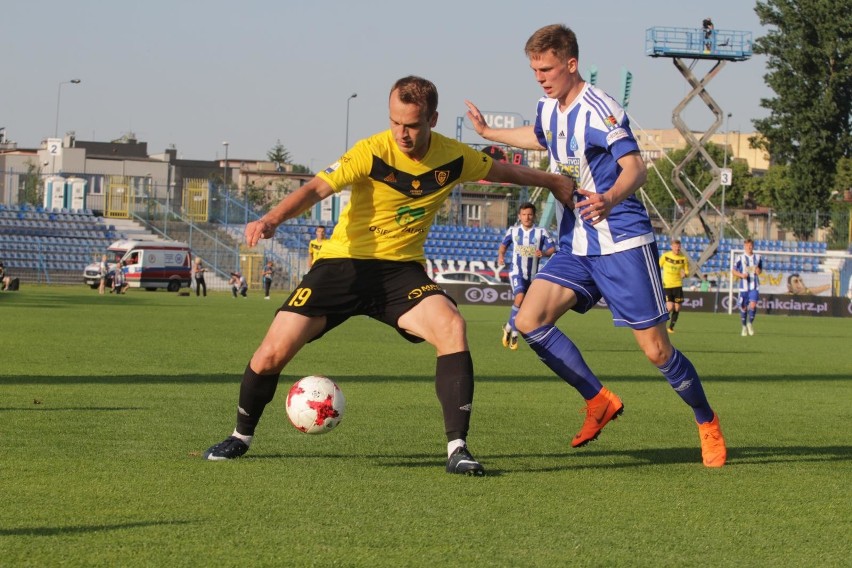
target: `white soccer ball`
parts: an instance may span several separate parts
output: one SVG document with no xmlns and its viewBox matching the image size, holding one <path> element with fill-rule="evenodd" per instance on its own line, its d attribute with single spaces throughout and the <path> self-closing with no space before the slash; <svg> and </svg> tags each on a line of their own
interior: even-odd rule
<svg viewBox="0 0 852 568">
<path fill-rule="evenodd" d="M 288 392 L 286 407 L 288 418 L 295 428 L 307 434 L 318 434 L 325 433 L 336 427 L 342 419 L 345 408 L 345 399 L 342 392 L 335 382 L 325 376 L 307 376 L 294 383 Z"/>
</svg>

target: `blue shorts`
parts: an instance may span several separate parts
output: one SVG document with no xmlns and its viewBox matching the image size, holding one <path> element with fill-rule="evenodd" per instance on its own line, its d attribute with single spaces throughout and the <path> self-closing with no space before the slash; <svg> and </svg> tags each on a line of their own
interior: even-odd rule
<svg viewBox="0 0 852 568">
<path fill-rule="evenodd" d="M 759 294 L 758 290 L 740 291 L 738 304 L 742 309 L 746 309 L 749 303 L 753 302 L 756 304 L 759 298 Z"/>
<path fill-rule="evenodd" d="M 510 280 L 512 287 L 514 296 L 520 293 L 526 293 L 531 283 L 531 279 L 527 279 L 519 275 L 511 275 Z"/>
<path fill-rule="evenodd" d="M 558 251 L 536 275 L 536 279 L 543 279 L 574 291 L 577 297 L 577 303 L 572 310 L 583 314 L 594 306 L 603 298 L 611 312 L 615 326 L 643 329 L 651 327 L 668 319 L 659 270 L 656 242 L 625 251 L 601 256 L 577 256 L 567 252 Z"/>
</svg>

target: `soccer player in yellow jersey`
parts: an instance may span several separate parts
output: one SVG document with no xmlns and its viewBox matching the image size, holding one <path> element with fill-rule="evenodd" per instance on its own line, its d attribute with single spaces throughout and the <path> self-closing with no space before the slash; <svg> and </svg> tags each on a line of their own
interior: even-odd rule
<svg viewBox="0 0 852 568">
<path fill-rule="evenodd" d="M 318 226 L 315 230 L 315 234 L 316 238 L 310 241 L 308 253 L 309 253 L 308 266 L 311 267 L 315 261 L 320 250 L 325 240 L 325 236 L 326 230 L 324 226 Z"/>
<path fill-rule="evenodd" d="M 206 450 L 205 460 L 225 460 L 239 457 L 247 451 L 264 408 L 272 400 L 283 368 L 307 342 L 318 339 L 353 315 L 366 315 L 396 329 L 407 341 L 427 341 L 436 348 L 436 392 L 442 408 L 447 439 L 447 473 L 484 476 L 484 468 L 468 451 L 466 442 L 474 393 L 473 366 L 466 337 L 466 325 L 454 302 L 429 278 L 424 267 L 424 246 L 433 218 L 456 184 L 480 180 L 550 188 L 559 202 L 571 205 L 575 185 L 571 178 L 524 167 L 500 163 L 464 144 L 432 131 L 437 122 L 437 89 L 430 81 L 410 75 L 394 83 L 389 96 L 389 129 L 358 142 L 335 163 L 288 196 L 261 219 L 246 225 L 245 234 L 249 247 L 274 235 L 277 226 L 305 211 L 322 200 L 350 185 L 351 196 L 330 239 L 325 240 L 311 269 L 279 309 L 262 342 L 247 365 L 241 382 L 236 428 L 230 437 Z"/>
<path fill-rule="evenodd" d="M 666 306 L 670 317 L 667 329 L 668 333 L 674 333 L 674 328 L 679 316 L 680 308 L 683 301 L 683 279 L 689 275 L 689 257 L 681 253 L 681 240 L 672 240 L 672 249 L 662 254 L 659 259 L 659 263 L 662 273 L 663 290 L 666 302 Z"/>
</svg>

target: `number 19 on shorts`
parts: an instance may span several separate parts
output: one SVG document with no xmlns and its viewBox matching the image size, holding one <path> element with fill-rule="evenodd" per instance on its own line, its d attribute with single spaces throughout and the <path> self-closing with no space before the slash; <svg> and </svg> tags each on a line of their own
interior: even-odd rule
<svg viewBox="0 0 852 568">
<path fill-rule="evenodd" d="M 310 288 L 297 288 L 292 294 L 287 304 L 288 306 L 295 307 L 300 307 L 304 305 L 307 301 L 311 295 L 312 291 Z"/>
</svg>

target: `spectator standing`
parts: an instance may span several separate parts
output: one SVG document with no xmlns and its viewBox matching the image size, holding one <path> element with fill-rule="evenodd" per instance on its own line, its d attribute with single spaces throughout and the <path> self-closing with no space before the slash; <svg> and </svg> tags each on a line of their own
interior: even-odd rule
<svg viewBox="0 0 852 568">
<path fill-rule="evenodd" d="M 702 27 L 704 34 L 705 41 L 704 42 L 704 53 L 710 53 L 714 44 L 712 39 L 714 31 L 714 25 L 711 18 L 707 17 L 702 22 Z"/>
<path fill-rule="evenodd" d="M 202 263 L 202 259 L 198 256 L 195 261 L 194 277 L 196 286 L 196 296 L 198 297 L 203 290 L 203 296 L 206 297 L 207 293 L 207 289 L 204 274 L 206 271 Z"/>
<path fill-rule="evenodd" d="M 270 292 L 274 276 L 274 268 L 273 263 L 270 259 L 266 265 L 262 274 L 265 297 L 265 301 L 270 299 Z"/>
<path fill-rule="evenodd" d="M 101 261 L 99 265 L 99 284 L 98 291 L 100 295 L 105 294 L 106 287 L 106 283 L 109 273 L 110 269 L 107 255 L 103 255 Z"/>
<path fill-rule="evenodd" d="M 512 266 L 510 272 L 510 281 L 513 289 L 514 299 L 509 318 L 503 328 L 502 345 L 513 350 L 518 349 L 518 332 L 515 326 L 515 317 L 533 278 L 538 271 L 541 258 L 553 256 L 555 249 L 555 244 L 547 230 L 535 225 L 536 208 L 532 203 L 526 202 L 519 207 L 517 224 L 507 230 L 498 249 L 497 265 L 502 267 L 505 263 L 505 254 L 509 246 L 512 246 Z"/>
<path fill-rule="evenodd" d="M 707 274 L 703 274 L 702 277 L 699 290 L 701 292 L 709 292 L 710 290 L 710 282 Z"/>
</svg>

